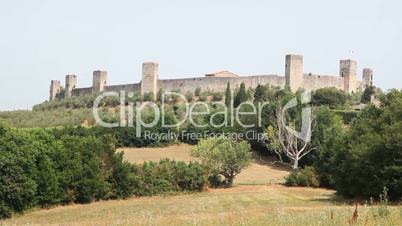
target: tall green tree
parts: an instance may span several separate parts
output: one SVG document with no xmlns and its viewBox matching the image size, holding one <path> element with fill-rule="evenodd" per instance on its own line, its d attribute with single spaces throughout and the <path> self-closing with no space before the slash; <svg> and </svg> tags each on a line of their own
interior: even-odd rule
<svg viewBox="0 0 402 226">
<path fill-rule="evenodd" d="M 162 100 L 163 90 L 160 88 L 157 93 L 156 100 L 157 102 L 161 102 Z"/>
<path fill-rule="evenodd" d="M 242 82 L 240 86 L 240 88 L 236 95 L 234 99 L 234 107 L 238 107 L 241 103 L 246 102 L 248 98 L 247 99 L 247 94 L 245 86 L 246 85 Z"/>
<path fill-rule="evenodd" d="M 231 107 L 232 96 L 231 95 L 230 83 L 228 81 L 225 95 L 225 106 L 227 107 Z"/>
<path fill-rule="evenodd" d="M 366 88 L 363 93 L 361 97 L 361 102 L 364 103 L 369 103 L 371 100 L 371 96 L 374 95 L 375 95 L 375 88 L 374 86 L 370 86 Z"/>
<path fill-rule="evenodd" d="M 258 102 L 263 100 L 264 91 L 262 86 L 259 83 L 255 89 L 254 96 L 254 101 Z"/>
</svg>

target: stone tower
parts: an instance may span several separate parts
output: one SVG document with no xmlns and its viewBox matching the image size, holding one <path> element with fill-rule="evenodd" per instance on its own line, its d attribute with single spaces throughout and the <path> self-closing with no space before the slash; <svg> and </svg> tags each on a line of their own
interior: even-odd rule
<svg viewBox="0 0 402 226">
<path fill-rule="evenodd" d="M 61 90 L 60 83 L 60 81 L 56 80 L 51 80 L 50 90 L 50 94 L 49 101 L 51 101 L 55 99 L 57 94 L 59 94 Z"/>
<path fill-rule="evenodd" d="M 107 71 L 97 70 L 95 71 L 93 71 L 93 83 L 92 90 L 93 88 L 93 93 L 98 93 L 103 92 L 104 88 L 107 84 Z"/>
<path fill-rule="evenodd" d="M 77 79 L 76 75 L 66 75 L 65 80 L 65 97 L 71 97 L 72 95 L 72 90 L 76 88 Z"/>
<path fill-rule="evenodd" d="M 142 72 L 141 91 L 141 95 L 144 95 L 144 93 L 153 93 L 153 94 L 155 98 L 158 90 L 159 69 L 159 64 L 154 62 L 144 62 L 142 66 Z"/>
<path fill-rule="evenodd" d="M 353 60 L 349 59 L 347 60 L 340 60 L 340 76 L 344 78 L 344 91 L 348 93 L 351 93 L 356 92 L 357 88 L 357 81 L 356 77 L 357 71 L 357 62 Z"/>
<path fill-rule="evenodd" d="M 294 92 L 298 90 L 298 89 L 302 87 L 303 77 L 303 57 L 302 55 L 298 55 L 288 54 L 290 55 L 286 55 L 285 74 L 286 82 L 286 86 L 291 89 L 290 90 Z"/>
<path fill-rule="evenodd" d="M 373 85 L 373 70 L 369 68 L 364 68 L 363 71 L 362 84 L 362 88 L 363 90 L 368 87 Z"/>
</svg>

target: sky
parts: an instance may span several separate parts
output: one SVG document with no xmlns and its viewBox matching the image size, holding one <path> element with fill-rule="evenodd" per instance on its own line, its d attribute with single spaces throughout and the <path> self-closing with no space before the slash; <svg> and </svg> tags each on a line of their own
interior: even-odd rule
<svg viewBox="0 0 402 226">
<path fill-rule="evenodd" d="M 201 0 L 197 1 L 183 0 L 112 1 L 94 0 L 58 0 L 0 0 L 0 111 L 22 109 L 27 109 L 48 99 L 50 80 L 59 80 L 64 84 L 65 74 L 74 74 L 78 76 L 77 87 L 90 87 L 92 82 L 92 70 L 108 70 L 108 84 L 138 83 L 141 78 L 141 63 L 147 61 L 155 61 L 160 63 L 160 79 L 203 76 L 207 73 L 222 70 L 229 70 L 239 75 L 256 74 L 284 74 L 285 55 L 291 53 L 304 55 L 304 71 L 323 74 L 338 74 L 340 59 L 352 58 L 358 61 L 358 78 L 361 79 L 361 71 L 365 66 L 374 69 L 374 84 L 384 90 L 392 88 L 402 88 L 402 1 L 344 0 L 329 1 L 297 0 L 268 1 L 254 0 Z"/>
</svg>

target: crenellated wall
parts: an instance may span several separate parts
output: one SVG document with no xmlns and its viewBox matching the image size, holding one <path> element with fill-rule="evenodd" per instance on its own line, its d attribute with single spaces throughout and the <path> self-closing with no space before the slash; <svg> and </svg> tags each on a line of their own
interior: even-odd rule
<svg viewBox="0 0 402 226">
<path fill-rule="evenodd" d="M 173 79 L 159 80 L 158 87 L 165 91 L 169 91 L 180 90 L 183 94 L 189 91 L 193 92 L 199 86 L 202 90 L 219 91 L 224 91 L 226 88 L 228 82 L 231 86 L 233 88 L 240 86 L 241 83 L 244 83 L 246 87 L 250 87 L 255 88 L 259 84 L 269 84 L 272 86 L 277 86 L 283 88 L 285 87 L 285 78 L 277 75 L 256 75 L 252 76 L 225 77 L 200 77 L 180 79 Z"/>
<path fill-rule="evenodd" d="M 122 90 L 123 90 L 128 93 L 129 92 L 140 93 L 140 84 L 138 83 L 134 84 L 115 85 L 105 86 L 103 90 L 104 92 L 113 91 L 118 92 Z M 93 87 L 87 87 L 85 88 L 77 88 L 72 91 L 72 96 L 81 96 L 90 95 L 94 93 L 93 91 Z"/>
<path fill-rule="evenodd" d="M 140 83 L 134 83 L 136 84 L 132 84 L 116 85 L 106 86 L 104 89 L 104 91 L 113 91 L 118 92 L 122 90 L 123 90 L 128 93 L 128 92 L 139 93 L 140 93 L 141 89 L 141 87 Z"/>
<path fill-rule="evenodd" d="M 94 92 L 93 91 L 92 87 L 88 87 L 86 88 L 77 88 L 72 90 L 72 96 L 76 97 L 77 96 L 83 96 L 90 95 Z"/>
<path fill-rule="evenodd" d="M 93 72 L 93 83 L 92 87 L 84 88 L 76 88 L 77 77 L 74 75 L 67 75 L 66 80 L 65 97 L 89 95 L 107 91 L 114 91 L 118 92 L 122 90 L 141 94 L 150 93 L 156 94 L 161 88 L 164 91 L 173 91 L 180 90 L 183 94 L 189 91 L 192 92 L 199 86 L 202 90 L 219 91 L 224 92 L 229 82 L 233 90 L 243 82 L 247 88 L 254 88 L 260 85 L 269 85 L 282 88 L 289 87 L 293 92 L 301 89 L 309 91 L 327 87 L 334 87 L 343 91 L 350 93 L 362 90 L 372 84 L 373 76 L 373 71 L 368 68 L 363 69 L 363 82 L 357 79 L 357 62 L 353 60 L 340 60 L 339 67 L 339 75 L 327 75 L 311 73 L 303 73 L 303 56 L 290 54 L 285 57 L 285 76 L 280 76 L 276 74 L 266 75 L 256 75 L 240 76 L 228 71 L 222 71 L 214 73 L 209 73 L 204 76 L 178 79 L 159 79 L 159 64 L 155 62 L 147 62 L 142 64 L 142 81 L 133 84 L 113 85 L 107 85 L 107 72 L 98 70 Z M 52 80 L 50 90 L 50 100 L 52 100 L 61 93 L 60 82 Z"/>
<path fill-rule="evenodd" d="M 314 74 L 308 73 L 310 74 L 303 74 L 302 86 L 304 90 L 310 91 L 322 88 L 331 87 L 335 87 L 335 88 L 343 90 L 344 84 L 344 78 L 338 76 L 332 75 L 322 75 Z"/>
</svg>

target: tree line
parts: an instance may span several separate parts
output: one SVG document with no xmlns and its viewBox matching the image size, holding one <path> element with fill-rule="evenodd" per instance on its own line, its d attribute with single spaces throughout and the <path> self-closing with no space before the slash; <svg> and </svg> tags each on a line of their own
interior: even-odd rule
<svg viewBox="0 0 402 226">
<path fill-rule="evenodd" d="M 72 203 L 86 203 L 98 200 L 125 198 L 135 195 L 137 196 L 152 195 L 169 192 L 188 191 L 201 191 L 206 183 L 204 167 L 198 163 L 186 163 L 167 160 L 163 160 L 158 163 L 151 162 L 140 165 L 135 165 L 123 160 L 123 152 L 116 152 L 116 140 L 110 135 L 95 136 L 91 135 L 66 135 L 54 134 L 52 130 L 38 129 L 19 129 L 0 126 L 0 218 L 10 217 L 14 213 L 21 213 L 28 209 L 35 207 L 47 207 Z"/>
<path fill-rule="evenodd" d="M 313 132 L 311 144 L 317 148 L 302 160 L 302 168 L 294 171 L 288 179 L 287 183 L 291 185 L 319 186 L 335 188 L 339 194 L 351 197 L 377 197 L 386 187 L 389 197 L 393 200 L 401 200 L 402 194 L 402 91 L 392 90 L 381 97 L 381 106 L 370 105 L 358 114 L 346 129 L 342 119 L 328 108 L 319 108 L 317 115 L 317 127 Z"/>
</svg>

